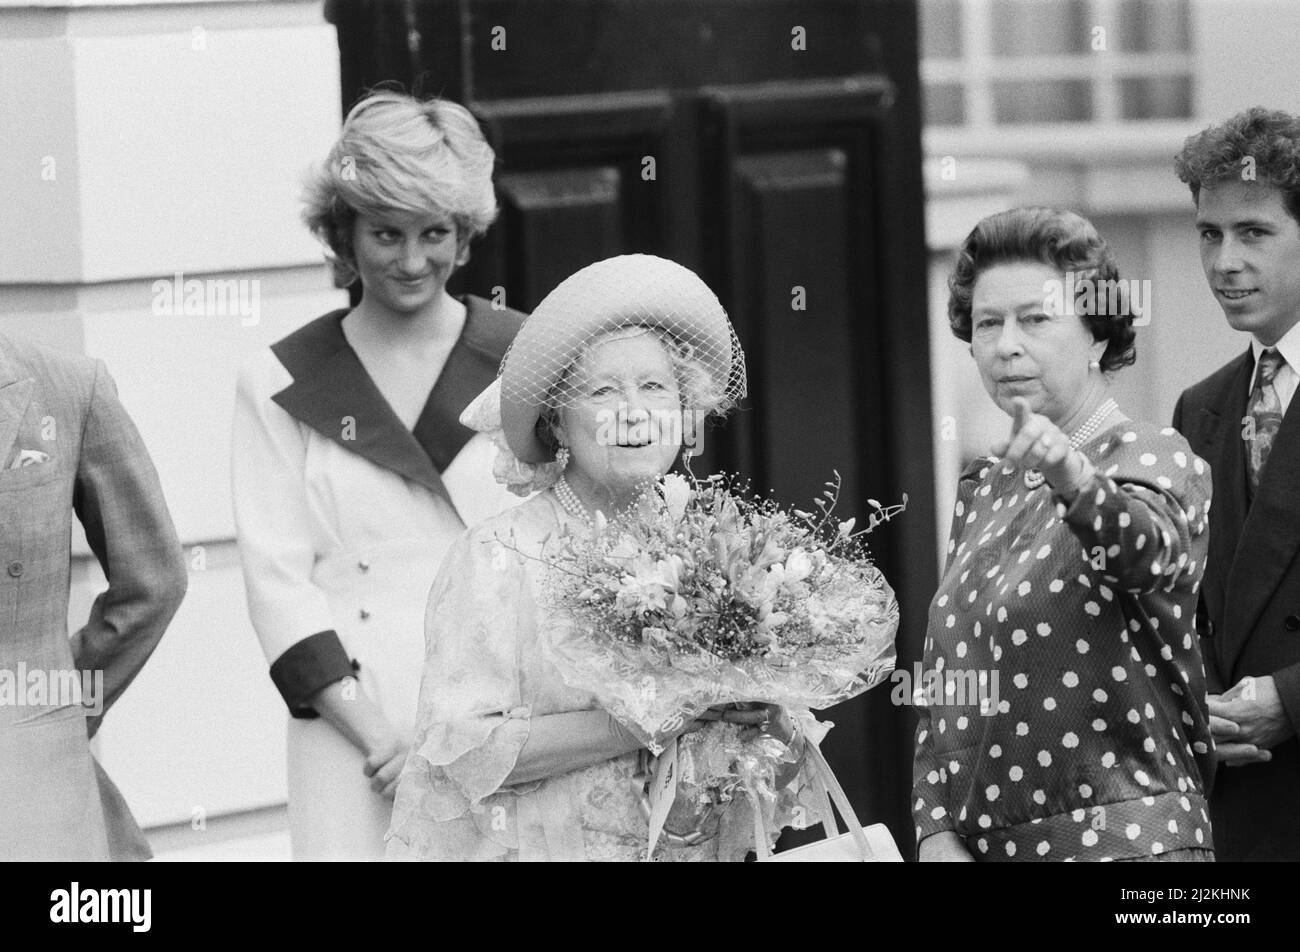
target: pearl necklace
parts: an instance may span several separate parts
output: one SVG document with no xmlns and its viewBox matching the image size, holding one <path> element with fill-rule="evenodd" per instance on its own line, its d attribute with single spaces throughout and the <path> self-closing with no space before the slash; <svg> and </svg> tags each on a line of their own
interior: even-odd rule
<svg viewBox="0 0 1300 952">
<path fill-rule="evenodd" d="M 569 514 L 589 525 L 593 525 L 597 522 L 592 510 L 584 504 L 573 489 L 563 473 L 552 486 L 555 495 L 562 508 Z M 618 521 L 631 512 L 638 502 L 634 499 L 625 509 L 609 517 L 610 521 Z"/>
<path fill-rule="evenodd" d="M 1069 439 L 1070 444 L 1073 449 L 1078 449 L 1091 437 L 1105 419 L 1114 411 L 1118 409 L 1116 401 L 1109 397 L 1101 403 L 1089 418 Z"/>
<path fill-rule="evenodd" d="M 569 484 L 565 475 L 561 475 L 553 487 L 557 499 L 560 503 L 562 508 L 571 515 L 584 522 L 591 523 L 592 519 L 590 512 L 578 497 L 576 493 Z"/>
<path fill-rule="evenodd" d="M 1118 409 L 1116 401 L 1108 397 L 1096 409 L 1085 422 L 1069 438 L 1069 443 L 1072 450 L 1077 450 L 1092 437 L 1103 421 L 1113 412 Z M 1045 483 L 1045 477 L 1037 470 L 1031 469 L 1024 472 L 1024 482 L 1026 487 L 1032 491 Z"/>
</svg>

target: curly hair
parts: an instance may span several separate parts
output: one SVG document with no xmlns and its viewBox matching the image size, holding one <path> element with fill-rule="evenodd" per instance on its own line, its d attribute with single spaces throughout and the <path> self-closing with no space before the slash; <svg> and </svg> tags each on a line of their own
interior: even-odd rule
<svg viewBox="0 0 1300 952">
<path fill-rule="evenodd" d="M 462 247 L 487 230 L 499 211 L 491 178 L 496 157 L 473 116 L 464 107 L 445 99 L 422 101 L 404 93 L 386 90 L 371 93 L 352 108 L 345 120 L 339 137 L 325 160 L 309 172 L 305 180 L 303 222 L 333 254 L 337 285 L 345 286 L 356 279 L 351 234 L 358 215 L 390 212 L 443 213 L 453 220 Z"/>
<path fill-rule="evenodd" d="M 972 298 L 979 275 L 995 265 L 1030 262 L 1048 265 L 1065 276 L 1073 272 L 1081 294 L 1089 281 L 1117 288 L 1120 274 L 1110 249 L 1090 221 L 1071 211 L 1048 207 L 1022 207 L 990 215 L 977 223 L 959 248 L 956 264 L 948 282 L 949 292 L 948 313 L 950 328 L 957 338 L 968 343 L 972 340 Z M 1080 311 L 1080 319 L 1086 322 L 1095 341 L 1108 341 L 1100 363 L 1102 371 L 1109 373 L 1134 363 L 1136 356 L 1133 316 L 1125 305 L 1112 312 L 1104 303 L 1108 295 L 1096 295 L 1093 306 Z"/>
<path fill-rule="evenodd" d="M 663 347 L 672 368 L 683 411 L 698 412 L 704 417 L 721 418 L 735 408 L 735 401 L 728 396 L 726 386 L 720 385 L 706 365 L 692 353 L 691 348 L 661 328 L 638 325 L 631 325 L 598 336 L 589 341 L 576 356 L 565 375 L 557 385 L 555 392 L 563 390 L 568 376 L 598 344 L 623 331 L 641 329 L 653 335 Z M 543 406 L 534 430 L 543 446 L 553 453 L 560 447 L 556 431 L 560 423 L 560 407 L 553 405 L 556 401 L 552 399 Z"/>
<path fill-rule="evenodd" d="M 1300 118 L 1284 112 L 1257 106 L 1240 113 L 1219 125 L 1210 127 L 1187 138 L 1181 151 L 1174 159 L 1175 174 L 1190 188 L 1194 201 L 1198 201 L 1201 188 L 1230 180 L 1254 181 L 1267 183 L 1281 190 L 1288 213 L 1300 224 Z"/>
</svg>

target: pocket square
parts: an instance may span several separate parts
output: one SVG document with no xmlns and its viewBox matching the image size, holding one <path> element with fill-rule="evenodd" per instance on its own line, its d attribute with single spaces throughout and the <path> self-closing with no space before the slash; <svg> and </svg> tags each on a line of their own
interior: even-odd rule
<svg viewBox="0 0 1300 952">
<path fill-rule="evenodd" d="M 44 463 L 50 459 L 49 455 L 43 451 L 26 449 L 28 450 L 21 450 L 11 464 L 9 469 L 19 469 Z"/>
</svg>

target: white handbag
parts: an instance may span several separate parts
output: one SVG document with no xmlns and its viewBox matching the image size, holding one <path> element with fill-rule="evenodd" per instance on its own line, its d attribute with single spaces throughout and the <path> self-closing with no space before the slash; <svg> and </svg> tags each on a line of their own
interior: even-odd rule
<svg viewBox="0 0 1300 952">
<path fill-rule="evenodd" d="M 805 740 L 805 756 L 812 768 L 811 779 L 821 802 L 823 815 L 822 824 L 826 839 L 775 854 L 771 853 L 760 810 L 754 808 L 756 853 L 759 862 L 904 862 L 885 824 L 874 824 L 865 828 L 860 824 L 846 795 L 818 746 L 810 738 Z M 832 801 L 839 810 L 847 831 L 839 833 L 831 806 Z"/>
</svg>

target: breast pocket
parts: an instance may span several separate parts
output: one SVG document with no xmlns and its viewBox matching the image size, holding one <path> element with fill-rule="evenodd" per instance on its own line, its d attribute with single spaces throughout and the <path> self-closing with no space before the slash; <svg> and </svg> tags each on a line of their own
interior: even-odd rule
<svg viewBox="0 0 1300 952">
<path fill-rule="evenodd" d="M 15 469 L 0 470 L 0 494 L 19 492 L 42 486 L 61 479 L 71 483 L 70 474 L 55 459 L 44 462 Z"/>
<path fill-rule="evenodd" d="M 59 538 L 69 529 L 71 520 L 74 484 L 73 473 L 50 465 L 49 472 L 42 472 L 44 465 L 0 473 L 0 548 L 15 544 L 26 545 L 44 537 Z"/>
</svg>

